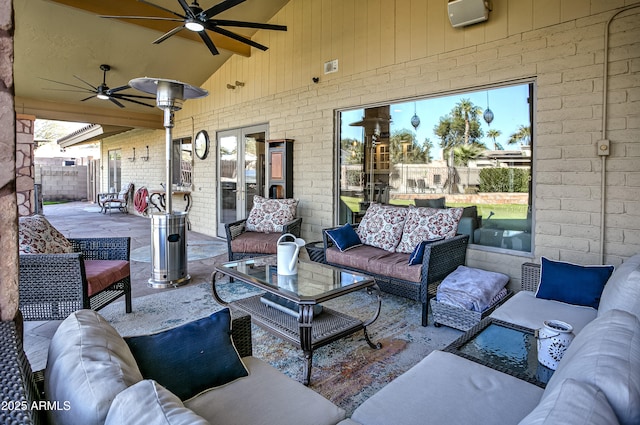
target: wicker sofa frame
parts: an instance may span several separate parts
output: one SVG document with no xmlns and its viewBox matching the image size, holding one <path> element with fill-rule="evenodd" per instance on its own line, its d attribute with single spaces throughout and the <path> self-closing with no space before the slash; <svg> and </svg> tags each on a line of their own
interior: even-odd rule
<svg viewBox="0 0 640 425">
<path fill-rule="evenodd" d="M 340 268 L 368 274 L 373 277 L 382 291 L 421 302 L 422 307 L 421 322 L 422 326 L 428 325 L 429 300 L 436 296 L 437 287 L 442 280 L 459 266 L 465 264 L 469 235 L 457 235 L 454 237 L 426 245 L 422 265 L 420 282 L 415 282 L 378 274 L 374 274 L 368 271 L 328 262 L 326 263 Z M 327 231 L 339 228 L 338 227 L 323 229 L 322 236 L 325 251 L 334 245 L 328 236 Z M 358 225 L 351 225 L 355 230 Z M 324 257 L 326 262 L 326 253 Z"/>
<path fill-rule="evenodd" d="M 228 257 L 229 261 L 233 261 L 240 260 L 244 258 L 262 256 L 270 254 L 251 252 L 233 252 L 231 242 L 243 233 L 246 232 L 246 225 L 245 225 L 247 218 L 233 222 L 225 224 L 225 228 L 228 252 Z M 302 218 L 299 217 L 284 225 L 281 234 L 290 233 L 300 238 Z"/>
<path fill-rule="evenodd" d="M 97 311 L 122 296 L 125 296 L 125 309 L 127 314 L 132 311 L 130 275 L 89 297 L 88 292 L 88 284 L 83 260 L 130 260 L 130 237 L 113 237 L 111 238 L 69 238 L 75 252 L 66 254 L 21 254 L 19 260 L 19 305 L 25 320 L 62 320 L 75 311 L 81 309 L 92 309 Z"/>
<path fill-rule="evenodd" d="M 33 372 L 23 349 L 22 326 L 20 318 L 15 321 L 6 321 L 0 322 L 0 397 L 3 402 L 12 403 L 10 407 L 17 407 L 12 409 L 6 408 L 0 409 L 0 423 L 5 424 L 37 425 L 47 423 L 44 409 L 32 409 L 33 403 L 38 403 L 47 399 L 43 394 L 44 382 L 44 371 Z M 252 350 L 251 317 L 243 313 L 234 311 L 231 328 L 234 345 L 241 357 L 252 356 Z"/>
</svg>

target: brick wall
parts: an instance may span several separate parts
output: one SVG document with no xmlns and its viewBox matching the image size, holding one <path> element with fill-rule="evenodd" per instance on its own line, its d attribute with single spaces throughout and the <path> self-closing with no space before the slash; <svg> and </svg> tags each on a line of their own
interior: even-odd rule
<svg viewBox="0 0 640 425">
<path fill-rule="evenodd" d="M 45 201 L 79 201 L 88 199 L 87 193 L 88 185 L 88 166 L 83 166 L 39 165 L 35 167 L 36 176 L 36 181 L 41 184 L 42 199 Z"/>
<path fill-rule="evenodd" d="M 556 2 L 495 1 L 488 23 L 453 30 L 447 21 L 445 1 L 433 0 L 413 5 L 426 9 L 415 12 L 405 1 L 367 3 L 364 11 L 355 6 L 355 1 L 310 2 L 291 0 L 272 21 L 287 25 L 290 36 L 259 32 L 255 39 L 270 46 L 270 51 L 254 53 L 251 58 L 234 56 L 202 86 L 211 93 L 207 98 L 185 102 L 183 110 L 177 113 L 174 134 L 206 129 L 214 141 L 216 131 L 268 122 L 270 138 L 294 138 L 294 196 L 300 199 L 299 212 L 303 219 L 303 236 L 308 240 L 320 239 L 320 229 L 334 224 L 335 198 L 335 110 L 476 88 L 501 82 L 536 81 L 536 109 L 534 119 L 534 256 L 469 249 L 469 265 L 506 272 L 517 282 L 521 263 L 541 256 L 587 264 L 600 262 L 617 264 L 640 250 L 640 150 L 638 142 L 638 76 L 640 72 L 640 9 L 622 14 L 612 22 L 609 33 L 608 136 L 612 143 L 611 156 L 606 159 L 607 174 L 601 175 L 603 160 L 596 155 L 595 143 L 601 138 L 604 42 L 607 21 L 624 2 L 560 0 Z M 215 235 L 215 154 L 195 163 L 194 174 L 196 185 L 191 219 L 196 231 Z M 603 198 L 605 206 L 604 253 L 599 252 L 600 208 Z M 339 73 L 322 75 L 322 62 L 336 58 L 340 60 Z M 156 133 L 142 142 L 162 146 L 163 135 Z M 241 80 L 246 85 L 238 90 L 225 90 L 226 82 Z M 321 77 L 317 85 L 310 81 L 315 76 Z"/>
</svg>

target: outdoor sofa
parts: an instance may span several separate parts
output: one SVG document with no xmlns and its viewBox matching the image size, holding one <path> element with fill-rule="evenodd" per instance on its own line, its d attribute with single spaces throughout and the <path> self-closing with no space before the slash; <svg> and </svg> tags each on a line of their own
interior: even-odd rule
<svg viewBox="0 0 640 425">
<path fill-rule="evenodd" d="M 418 301 L 422 304 L 421 324 L 427 326 L 429 300 L 436 295 L 437 285 L 459 266 L 465 264 L 469 235 L 457 235 L 458 224 L 462 214 L 463 208 L 440 209 L 417 207 L 407 207 L 371 203 L 359 225 L 347 224 L 343 226 L 323 229 L 324 261 L 328 264 L 350 270 L 357 271 L 373 276 L 382 291 Z"/>
<path fill-rule="evenodd" d="M 597 308 L 572 304 L 555 299 L 541 298 L 540 292 L 547 281 L 545 272 L 540 280 L 540 266 L 523 264 L 522 290 L 493 312 L 492 317 L 534 329 L 542 328 L 544 320 L 557 319 L 572 324 L 576 335 L 544 389 L 538 386 L 449 352 L 436 350 L 360 405 L 342 425 L 433 424 L 458 424 L 477 423 L 485 425 L 518 424 L 522 425 L 543 424 L 583 425 L 588 424 L 640 424 L 640 253 L 630 258 L 617 268 L 606 282 Z M 556 273 L 551 276 L 556 278 L 561 287 L 582 289 L 583 279 L 569 273 Z"/>
<path fill-rule="evenodd" d="M 239 425 L 260 424 L 296 424 L 333 425 L 345 418 L 345 411 L 312 390 L 283 374 L 267 363 L 252 356 L 251 321 L 248 315 L 234 314 L 233 321 L 227 308 L 212 315 L 154 335 L 122 338 L 112 326 L 94 310 L 78 310 L 61 323 L 50 344 L 44 378 L 42 373 L 33 374 L 22 348 L 20 322 L 1 322 L 0 327 L 0 370 L 0 396 L 17 408 L 0 410 L 0 423 L 87 425 L 101 424 L 114 425 L 186 424 L 201 425 L 218 423 Z M 31 406 L 46 406 L 40 409 Z"/>
</svg>

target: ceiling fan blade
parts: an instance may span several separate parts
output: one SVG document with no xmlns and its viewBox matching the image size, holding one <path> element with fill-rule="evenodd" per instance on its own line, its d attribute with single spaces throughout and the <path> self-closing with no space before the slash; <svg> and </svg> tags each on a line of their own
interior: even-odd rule
<svg viewBox="0 0 640 425">
<path fill-rule="evenodd" d="M 202 31 L 198 33 L 205 44 L 209 49 L 213 56 L 214 55 L 218 55 L 219 53 L 218 49 L 217 49 L 212 41 L 206 31 Z"/>
<path fill-rule="evenodd" d="M 124 101 L 130 102 L 149 107 L 155 107 L 155 105 L 151 105 L 146 103 L 124 97 L 122 97 L 126 95 L 122 95 L 118 96 L 113 96 L 110 98 L 113 102 L 116 98 L 117 99 Z"/>
<path fill-rule="evenodd" d="M 136 16 L 121 16 L 101 15 L 98 17 L 102 18 L 125 19 L 133 19 L 156 20 L 165 21 L 182 22 L 185 18 L 180 19 L 172 18 L 158 17 Z"/>
<path fill-rule="evenodd" d="M 123 85 L 125 86 L 121 86 L 109 89 L 106 93 L 108 94 L 106 95 L 110 95 L 113 93 L 131 88 L 129 85 Z"/>
<path fill-rule="evenodd" d="M 228 37 L 244 43 L 257 48 L 261 50 L 266 51 L 268 47 L 255 42 L 248 38 L 244 37 L 232 32 L 222 28 L 215 26 L 211 24 L 206 26 L 206 28 L 212 31 Z"/>
<path fill-rule="evenodd" d="M 121 108 L 125 108 L 125 106 L 116 99 L 113 97 L 109 97 L 109 100 Z"/>
<path fill-rule="evenodd" d="M 218 26 L 228 26 L 239 27 L 252 28 L 273 30 L 282 31 L 286 31 L 287 27 L 282 25 L 266 24 L 240 21 L 226 20 L 212 19 L 208 21 Z"/>
<path fill-rule="evenodd" d="M 81 99 L 81 101 L 84 101 L 95 98 L 95 95 L 91 96 L 87 97 L 88 98 Z"/>
<path fill-rule="evenodd" d="M 79 93 L 96 93 L 91 90 L 82 88 L 78 89 L 80 90 L 64 89 L 44 88 L 43 88 L 43 90 L 54 91 L 61 91 Z"/>
<path fill-rule="evenodd" d="M 95 92 L 93 91 L 98 89 L 90 90 L 87 88 L 82 86 L 78 86 L 73 84 L 66 83 L 48 79 L 40 77 L 42 79 L 46 81 L 52 82 L 57 84 L 61 84 L 67 86 L 72 87 L 88 92 Z M 47 89 L 50 90 L 60 90 L 58 89 Z"/>
<path fill-rule="evenodd" d="M 208 20 L 208 19 L 237 5 L 244 2 L 246 0 L 225 0 L 202 12 L 202 16 Z"/>
<path fill-rule="evenodd" d="M 87 85 L 93 89 L 93 90 L 98 91 L 98 88 L 89 83 L 78 76 L 77 75 L 73 75 L 74 77 Z"/>
<path fill-rule="evenodd" d="M 158 38 L 159 39 L 154 40 L 152 44 L 158 44 L 164 41 L 175 34 L 179 32 L 185 28 L 183 24 L 182 26 L 177 27 Z"/>
<path fill-rule="evenodd" d="M 137 0 L 140 2 L 156 8 L 179 17 L 186 19 L 187 18 L 169 9 L 163 7 L 154 3 L 150 2 L 146 0 Z M 189 10 L 187 5 L 187 9 L 184 11 Z"/>
<path fill-rule="evenodd" d="M 156 99 L 156 97 L 152 96 L 136 95 L 132 94 L 118 93 L 112 93 L 109 90 L 106 94 L 109 96 L 124 100 L 124 99 L 129 97 L 133 98 L 146 99 Z"/>
<path fill-rule="evenodd" d="M 178 0 L 178 2 L 183 9 L 188 18 L 196 18 L 196 16 L 191 9 L 185 0 Z"/>
</svg>

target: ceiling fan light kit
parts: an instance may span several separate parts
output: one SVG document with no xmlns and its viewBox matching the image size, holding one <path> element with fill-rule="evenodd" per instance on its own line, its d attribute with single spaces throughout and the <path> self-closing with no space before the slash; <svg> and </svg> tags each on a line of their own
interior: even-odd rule
<svg viewBox="0 0 640 425">
<path fill-rule="evenodd" d="M 174 16 L 174 18 L 155 16 L 115 16 L 101 15 L 102 18 L 125 19 L 139 19 L 182 22 L 180 26 L 174 28 L 155 40 L 152 44 L 159 44 L 185 28 L 198 34 L 213 56 L 218 55 L 219 52 L 206 30 L 213 32 L 264 51 L 269 48 L 248 38 L 221 27 L 236 27 L 282 31 L 286 31 L 288 27 L 281 25 L 268 24 L 222 19 L 214 19 L 215 16 L 245 1 L 246 0 L 224 0 L 204 11 L 195 0 L 190 5 L 184 0 L 177 0 L 184 12 L 184 15 L 171 10 L 146 0 L 137 0 L 140 2 L 156 8 Z"/>
</svg>

